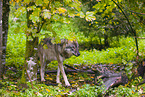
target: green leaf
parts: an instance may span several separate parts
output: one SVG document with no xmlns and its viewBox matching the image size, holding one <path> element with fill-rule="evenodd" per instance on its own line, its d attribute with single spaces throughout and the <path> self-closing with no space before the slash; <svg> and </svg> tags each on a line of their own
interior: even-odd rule
<svg viewBox="0 0 145 97">
<path fill-rule="evenodd" d="M 76 10 L 81 11 L 81 2 L 80 2 L 77 0 L 74 1 L 74 2 L 69 5 L 73 8 L 76 8 Z"/>
<path fill-rule="evenodd" d="M 123 64 L 127 64 L 127 63 L 123 58 L 122 61 Z"/>
<path fill-rule="evenodd" d="M 70 20 L 66 18 L 63 18 L 63 22 L 69 24 L 70 22 Z"/>
<path fill-rule="evenodd" d="M 65 5 L 66 4 L 68 4 L 73 1 L 71 0 L 64 0 Z"/>
<path fill-rule="evenodd" d="M 79 15 L 80 13 L 80 18 L 84 18 L 85 16 L 83 12 L 81 10 L 80 12 Z"/>
<path fill-rule="evenodd" d="M 31 6 L 27 8 L 28 12 L 30 10 L 35 10 L 36 6 L 34 5 L 35 6 Z"/>
<path fill-rule="evenodd" d="M 17 17 L 22 16 L 22 12 L 24 15 L 26 12 L 26 8 L 25 7 L 21 7 L 17 9 L 14 13 L 15 16 Z"/>
<path fill-rule="evenodd" d="M 36 8 L 32 14 L 37 16 L 40 17 L 41 9 L 40 8 Z"/>
<path fill-rule="evenodd" d="M 32 13 L 29 18 L 31 20 L 32 20 L 33 23 L 37 23 L 35 22 L 39 21 L 39 17 L 38 16 L 34 16 Z"/>
<path fill-rule="evenodd" d="M 28 40 L 31 41 L 33 41 L 33 38 L 30 36 L 28 36 Z"/>
<path fill-rule="evenodd" d="M 42 6 L 42 2 L 44 1 L 41 0 L 36 0 L 35 3 L 37 6 L 40 5 L 38 6 Z"/>
<path fill-rule="evenodd" d="M 89 21 L 96 20 L 96 17 L 92 15 L 94 15 L 94 12 L 86 12 L 86 20 Z"/>
<path fill-rule="evenodd" d="M 49 10 L 45 9 L 43 10 L 43 14 L 42 14 L 45 20 L 47 18 L 50 19 L 51 18 L 51 14 Z"/>
<path fill-rule="evenodd" d="M 24 0 L 25 3 L 30 3 L 31 0 Z"/>
<path fill-rule="evenodd" d="M 20 29 L 20 27 L 16 27 L 14 30 L 15 33 L 19 33 Z"/>
<path fill-rule="evenodd" d="M 53 18 L 55 21 L 60 19 L 60 16 L 56 14 L 55 15 L 54 13 Z"/>
</svg>

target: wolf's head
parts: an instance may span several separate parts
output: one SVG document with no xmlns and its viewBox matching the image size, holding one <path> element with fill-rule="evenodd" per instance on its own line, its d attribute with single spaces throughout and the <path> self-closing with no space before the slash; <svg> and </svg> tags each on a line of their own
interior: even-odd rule
<svg viewBox="0 0 145 97">
<path fill-rule="evenodd" d="M 79 46 L 77 41 L 73 41 L 65 40 L 65 43 L 63 47 L 63 56 L 66 58 L 68 58 L 72 56 L 72 55 L 79 56 L 80 55 L 79 50 Z"/>
</svg>

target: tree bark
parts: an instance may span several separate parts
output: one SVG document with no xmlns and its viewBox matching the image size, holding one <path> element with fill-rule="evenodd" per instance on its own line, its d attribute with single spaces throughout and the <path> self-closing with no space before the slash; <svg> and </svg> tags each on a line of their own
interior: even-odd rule
<svg viewBox="0 0 145 97">
<path fill-rule="evenodd" d="M 0 26 L 2 21 L 2 31 L 1 29 L 2 32 L 0 34 L 0 42 L 1 40 L 0 47 L 0 66 L 1 64 L 0 69 L 0 77 L 1 79 L 3 74 L 5 70 L 4 66 L 5 68 L 5 64 L 6 50 L 7 38 L 8 30 L 8 26 L 9 12 L 10 11 L 9 4 L 9 0 L 0 0 L 0 6 L 1 6 L 0 10 L 3 10 L 1 11 L 0 12 L 2 12 L 0 15 L 2 14 L 2 18 L 1 16 L 2 20 L 1 22 L 0 20 Z"/>
<path fill-rule="evenodd" d="M 109 48 L 107 47 L 109 47 L 109 43 L 108 36 L 107 34 L 104 34 L 104 43 L 105 47 Z"/>
<path fill-rule="evenodd" d="M 0 0 L 0 66 L 2 63 L 1 59 L 2 57 L 2 0 Z M 2 71 L 0 67 L 0 79 L 2 79 Z"/>
<path fill-rule="evenodd" d="M 35 37 L 32 41 L 28 40 L 28 36 L 26 39 L 26 49 L 25 58 L 26 62 L 30 59 L 28 58 L 33 58 L 32 62 L 33 60 L 36 64 L 37 62 L 37 56 L 36 52 L 37 54 L 38 42 L 38 37 Z M 28 66 L 27 64 L 27 70 L 31 72 L 28 72 L 29 75 L 31 80 L 33 81 L 37 80 L 37 64 L 34 65 L 30 64 L 31 65 L 33 66 Z M 30 69 L 33 68 L 32 70 Z"/>
<path fill-rule="evenodd" d="M 37 37 L 33 37 L 32 33 L 33 33 L 35 32 L 27 32 L 26 30 L 26 46 L 25 59 L 25 63 L 30 60 L 28 59 L 30 58 L 34 59 L 32 61 L 37 64 L 33 64 L 33 65 L 34 66 L 30 66 L 28 65 L 32 65 L 32 64 L 28 64 L 27 67 L 28 76 L 30 76 L 30 77 L 29 81 L 31 79 L 32 81 L 36 81 L 37 79 L 37 66 L 38 60 L 37 62 L 38 58 L 38 53 L 37 55 L 38 46 L 39 38 Z M 30 29 L 36 29 L 37 31 L 36 33 L 35 31 L 36 34 L 40 32 L 43 25 L 43 24 L 39 22 L 36 24 L 33 23 L 32 20 L 29 19 L 30 16 L 33 12 L 33 10 L 29 10 L 29 12 L 27 9 L 27 17 L 26 15 L 27 19 L 27 27 Z M 35 5 L 35 4 L 34 2 L 30 2 L 27 6 L 26 4 L 26 9 L 31 6 Z M 33 40 L 29 40 L 28 37 L 31 37 L 32 39 Z"/>
</svg>

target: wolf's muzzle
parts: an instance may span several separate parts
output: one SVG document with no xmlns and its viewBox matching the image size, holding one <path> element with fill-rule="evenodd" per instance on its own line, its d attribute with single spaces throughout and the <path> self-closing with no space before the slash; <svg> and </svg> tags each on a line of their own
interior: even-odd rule
<svg viewBox="0 0 145 97">
<path fill-rule="evenodd" d="M 73 55 L 78 56 L 81 54 L 78 52 L 77 53 L 73 53 Z"/>
<path fill-rule="evenodd" d="M 81 55 L 80 54 L 79 52 L 77 56 Z"/>
</svg>

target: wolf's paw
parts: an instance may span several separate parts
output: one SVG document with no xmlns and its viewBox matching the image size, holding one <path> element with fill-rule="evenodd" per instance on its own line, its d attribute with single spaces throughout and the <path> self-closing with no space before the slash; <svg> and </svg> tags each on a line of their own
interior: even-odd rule
<svg viewBox="0 0 145 97">
<path fill-rule="evenodd" d="M 41 82 L 45 82 L 46 80 L 45 79 L 41 79 Z"/>
<path fill-rule="evenodd" d="M 71 86 L 70 83 L 65 83 L 66 88 L 67 87 Z"/>
<path fill-rule="evenodd" d="M 55 82 L 58 84 L 63 84 L 60 82 Z"/>
</svg>

